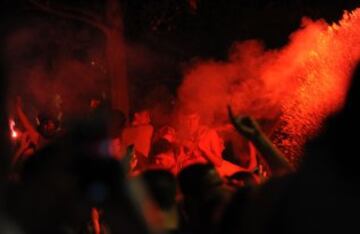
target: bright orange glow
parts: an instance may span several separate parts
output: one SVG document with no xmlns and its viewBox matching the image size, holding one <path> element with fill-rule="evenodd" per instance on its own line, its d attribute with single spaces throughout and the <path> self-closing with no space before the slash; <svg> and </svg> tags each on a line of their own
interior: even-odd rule
<svg viewBox="0 0 360 234">
<path fill-rule="evenodd" d="M 9 123 L 11 133 L 11 137 L 14 139 L 16 139 L 18 136 L 18 134 L 15 129 L 15 122 L 14 120 L 10 120 Z"/>
<path fill-rule="evenodd" d="M 329 26 L 325 21 L 314 21 L 304 18 L 301 28 L 290 36 L 290 41 L 288 45 L 278 50 L 265 50 L 260 42 L 254 41 L 235 43 L 229 57 L 228 61 L 200 61 L 193 65 L 186 73 L 185 79 L 179 91 L 179 99 L 184 106 L 190 106 L 200 112 L 211 123 L 217 125 L 226 123 L 227 119 L 225 106 L 230 103 L 238 114 L 251 115 L 259 119 L 267 119 L 276 122 L 275 127 L 276 131 L 272 138 L 277 145 L 290 157 L 296 158 L 306 140 L 316 134 L 324 119 L 330 114 L 341 108 L 347 89 L 350 75 L 360 57 L 360 8 L 350 13 L 345 12 L 342 19 L 337 23 Z"/>
<path fill-rule="evenodd" d="M 17 132 L 15 131 L 13 132 L 12 132 L 11 136 L 12 134 L 12 138 L 17 138 L 18 136 Z"/>
</svg>

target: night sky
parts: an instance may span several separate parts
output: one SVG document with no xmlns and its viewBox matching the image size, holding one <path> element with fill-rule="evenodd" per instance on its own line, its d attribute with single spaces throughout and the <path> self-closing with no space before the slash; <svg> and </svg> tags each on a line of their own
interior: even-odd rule
<svg viewBox="0 0 360 234">
<path fill-rule="evenodd" d="M 307 0 L 231 0 L 224 1 L 218 0 L 198 0 L 198 7 L 194 14 L 190 10 L 186 0 L 177 1 L 173 0 L 126 0 L 122 2 L 123 6 L 126 37 L 129 41 L 135 41 L 152 46 L 158 50 L 177 56 L 187 58 L 197 56 L 217 57 L 222 58 L 227 54 L 227 50 L 234 41 L 250 39 L 262 39 L 268 48 L 274 48 L 284 45 L 287 41 L 288 35 L 299 27 L 301 18 L 305 16 L 315 19 L 323 18 L 329 22 L 337 21 L 342 14 L 343 10 L 351 10 L 360 4 L 355 0 L 331 1 L 319 0 L 315 1 Z M 35 17 L 41 15 L 45 18 L 55 18 L 38 12 L 25 0 L 3 0 L 2 12 L 5 29 L 10 31 L 30 21 Z M 50 0 L 50 4 L 65 6 L 73 6 L 94 11 L 100 11 L 103 7 L 101 1 L 91 0 L 70 1 L 66 0 Z"/>
<path fill-rule="evenodd" d="M 268 49 L 280 48 L 287 44 L 289 35 L 300 27 L 302 17 L 306 16 L 315 19 L 324 19 L 328 22 L 336 22 L 341 16 L 344 10 L 353 10 L 358 4 L 356 0 L 331 1 L 319 0 L 315 1 L 305 0 L 273 0 L 269 1 L 261 0 L 198 0 L 197 10 L 193 11 L 189 8 L 188 0 L 122 0 L 125 39 L 131 50 L 128 62 L 128 72 L 134 86 L 133 92 L 147 92 L 157 86 L 164 85 L 170 89 L 174 95 L 182 79 L 184 67 L 194 59 L 214 59 L 225 60 L 234 42 L 243 41 L 253 39 L 261 40 Z M 24 28 L 42 30 L 37 42 L 32 44 L 22 53 L 21 61 L 26 61 L 25 66 L 30 65 L 40 58 L 44 61 L 49 70 L 56 66 L 58 59 L 68 56 L 77 59 L 82 62 L 89 62 L 88 48 L 95 48 L 101 51 L 102 36 L 94 29 L 78 21 L 68 20 L 55 16 L 40 12 L 25 0 L 3 0 L 1 9 L 3 18 L 2 22 L 2 39 L 19 29 Z M 75 7 L 96 13 L 102 12 L 104 8 L 103 1 L 95 0 L 82 0 L 76 1 L 62 0 L 44 1 L 53 6 L 62 6 Z M 142 57 L 146 57 L 151 63 L 140 61 Z"/>
</svg>

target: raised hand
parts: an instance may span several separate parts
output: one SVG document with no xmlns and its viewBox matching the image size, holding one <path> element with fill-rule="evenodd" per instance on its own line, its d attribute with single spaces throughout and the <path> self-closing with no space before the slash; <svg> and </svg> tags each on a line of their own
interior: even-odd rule
<svg viewBox="0 0 360 234">
<path fill-rule="evenodd" d="M 232 110 L 230 106 L 227 106 L 228 112 L 229 117 L 232 124 L 239 133 L 250 140 L 252 140 L 257 137 L 261 134 L 261 130 L 259 126 L 255 120 L 251 117 L 247 116 L 241 116 L 235 117 Z"/>
<path fill-rule="evenodd" d="M 235 117 L 230 106 L 227 107 L 230 121 L 238 132 L 252 142 L 260 153 L 264 158 L 270 167 L 274 175 L 282 175 L 287 173 L 293 171 L 292 167 L 280 150 L 274 145 L 272 143 L 268 137 L 264 134 L 262 132 L 259 126 L 253 118 L 249 117 Z"/>
<path fill-rule="evenodd" d="M 95 234 L 100 234 L 101 232 L 101 227 L 99 219 L 100 217 L 98 209 L 93 207 L 91 210 L 91 217 L 93 228 Z"/>
</svg>

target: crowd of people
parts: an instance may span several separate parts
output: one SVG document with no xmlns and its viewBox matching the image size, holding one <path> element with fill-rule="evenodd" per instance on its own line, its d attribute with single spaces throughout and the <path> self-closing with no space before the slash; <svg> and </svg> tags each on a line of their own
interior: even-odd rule
<svg viewBox="0 0 360 234">
<path fill-rule="evenodd" d="M 318 137 L 309 141 L 305 148 L 304 163 L 297 169 L 293 168 L 285 157 L 272 143 L 255 120 L 247 116 L 236 116 L 229 105 L 228 111 L 230 130 L 243 139 L 246 150 L 232 150 L 233 155 L 225 155 L 226 134 L 202 123 L 200 114 L 193 110 L 181 111 L 178 127 L 168 125 L 157 128 L 152 127 L 150 112 L 145 109 L 136 110 L 127 121 L 125 114 L 102 105 L 100 101 L 91 101 L 88 117 L 64 128 L 58 115 L 43 114 L 38 116 L 36 125 L 26 116 L 20 97 L 16 102 L 17 136 L 13 149 L 10 171 L 5 185 L 1 187 L 1 198 L 6 204 L 0 211 L 0 233 L 201 233 L 322 233 L 332 231 L 342 232 L 356 228 L 356 215 L 351 214 L 359 209 L 358 192 L 356 184 L 358 176 L 356 164 L 352 162 L 356 157 L 356 137 L 350 136 L 349 132 L 356 133 L 359 128 L 356 108 L 358 104 L 360 67 L 354 73 L 346 104 L 342 110 L 328 119 Z M 233 152 L 246 152 L 246 155 L 237 155 Z M 232 147 L 241 147 L 234 142 Z"/>
</svg>

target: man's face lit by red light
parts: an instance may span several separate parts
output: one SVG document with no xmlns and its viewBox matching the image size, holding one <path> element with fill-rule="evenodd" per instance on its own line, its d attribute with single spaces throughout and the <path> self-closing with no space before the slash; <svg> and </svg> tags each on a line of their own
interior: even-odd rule
<svg viewBox="0 0 360 234">
<path fill-rule="evenodd" d="M 163 135 L 163 138 L 167 140 L 172 143 L 173 142 L 175 142 L 176 138 L 175 132 L 171 131 L 167 132 Z"/>
<path fill-rule="evenodd" d="M 175 161 L 175 157 L 173 152 L 166 152 L 168 153 L 163 153 L 156 155 L 156 156 L 154 160 L 155 165 L 165 169 L 169 169 L 169 170 L 175 167 L 176 162 Z"/>
<path fill-rule="evenodd" d="M 200 123 L 200 117 L 197 113 L 193 113 L 191 114 L 185 115 L 183 119 L 183 124 L 185 129 L 189 134 L 193 134 L 199 129 Z"/>
<path fill-rule="evenodd" d="M 134 125 L 145 125 L 150 123 L 151 122 L 150 117 L 150 115 L 148 111 L 143 111 L 139 112 L 136 112 L 134 115 Z"/>
</svg>

